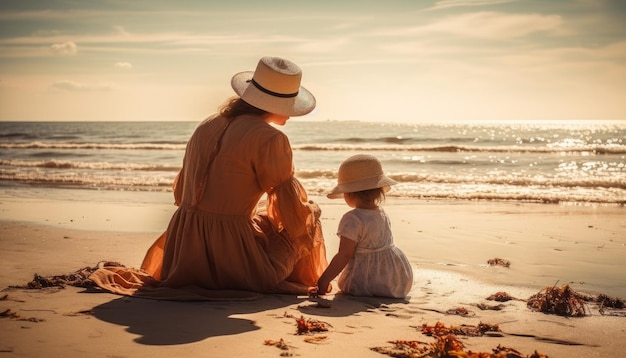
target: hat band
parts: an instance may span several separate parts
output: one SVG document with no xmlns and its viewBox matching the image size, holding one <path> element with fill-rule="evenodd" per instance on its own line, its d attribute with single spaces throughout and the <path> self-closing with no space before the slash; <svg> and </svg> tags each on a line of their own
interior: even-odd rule
<svg viewBox="0 0 626 358">
<path fill-rule="evenodd" d="M 258 84 L 253 78 L 247 81 L 253 84 L 256 88 L 265 93 L 275 97 L 286 98 L 292 98 L 297 96 L 299 92 L 292 93 L 288 94 L 286 94 L 274 92 L 265 88 L 259 84 Z"/>
</svg>

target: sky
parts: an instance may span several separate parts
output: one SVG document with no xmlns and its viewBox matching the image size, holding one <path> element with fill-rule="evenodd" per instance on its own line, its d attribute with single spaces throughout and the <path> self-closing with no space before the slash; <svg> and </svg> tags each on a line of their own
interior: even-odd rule
<svg viewBox="0 0 626 358">
<path fill-rule="evenodd" d="M 0 5 L 0 121 L 199 121 L 215 112 L 218 106 L 233 94 L 229 81 L 236 72 L 253 70 L 262 56 L 280 56 L 296 62 L 303 70 L 302 84 L 316 96 L 318 106 L 306 119 L 417 122 L 480 120 L 565 120 L 626 119 L 626 0 L 351 0 L 279 1 L 101 0 L 1 0 Z"/>
</svg>

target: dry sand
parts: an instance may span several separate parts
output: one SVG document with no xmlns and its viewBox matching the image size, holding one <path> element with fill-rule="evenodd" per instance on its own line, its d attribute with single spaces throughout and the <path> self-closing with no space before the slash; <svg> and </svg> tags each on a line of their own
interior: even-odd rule
<svg viewBox="0 0 626 358">
<path fill-rule="evenodd" d="M 485 297 L 501 290 L 524 300 L 546 286 L 567 283 L 578 292 L 601 293 L 626 299 L 626 209 L 619 207 L 577 206 L 482 202 L 447 202 L 388 198 L 385 208 L 392 219 L 395 241 L 413 264 L 415 276 L 414 286 L 407 300 L 350 297 L 334 293 L 328 296 L 331 308 L 319 308 L 315 301 L 289 295 L 263 295 L 260 299 L 246 302 L 170 302 L 130 298 L 78 288 L 35 290 L 11 289 L 0 292 L 0 313 L 8 309 L 20 316 L 0 318 L 0 357 L 44 357 L 257 356 L 277 357 L 287 355 L 307 357 L 338 356 L 363 357 L 386 357 L 370 348 L 390 345 L 389 340 L 434 341 L 418 330 L 424 324 L 433 325 L 439 321 L 449 325 L 488 323 L 498 324 L 503 334 L 497 337 L 460 337 L 468 350 L 489 352 L 499 345 L 515 348 L 526 356 L 536 351 L 552 357 L 623 357 L 622 345 L 626 332 L 626 317 L 601 315 L 595 305 L 588 305 L 591 314 L 580 318 L 570 318 L 530 311 L 522 301 L 505 302 L 502 310 L 481 310 L 477 304 L 495 305 Z M 165 228 L 174 208 L 168 201 L 136 203 L 131 199 L 120 202 L 18 198 L 0 195 L 0 287 L 25 284 L 37 273 L 43 275 L 67 273 L 103 260 L 117 261 L 132 267 L 138 267 L 147 248 Z M 338 241 L 334 234 L 339 218 L 347 208 L 342 201 L 314 198 L 320 203 L 329 259 L 336 252 Z M 311 335 L 297 335 L 296 320 L 301 316 L 330 324 L 330 331 Z M 510 268 L 487 266 L 487 260 L 497 257 L 511 261 Z M 472 313 L 467 317 L 444 313 L 459 306 Z M 263 342 L 284 340 L 287 349 L 283 350 Z"/>
</svg>

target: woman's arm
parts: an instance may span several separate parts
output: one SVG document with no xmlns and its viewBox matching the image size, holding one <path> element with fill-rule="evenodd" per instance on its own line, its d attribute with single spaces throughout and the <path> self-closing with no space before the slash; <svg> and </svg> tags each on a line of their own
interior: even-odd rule
<svg viewBox="0 0 626 358">
<path fill-rule="evenodd" d="M 267 214 L 274 227 L 278 232 L 283 230 L 294 240 L 304 240 L 309 244 L 302 247 L 306 252 L 320 243 L 312 241 L 316 238 L 315 231 L 318 227 L 319 207 L 310 203 L 305 189 L 299 181 L 294 176 L 294 171 L 292 159 L 292 151 L 287 136 L 277 131 L 259 150 L 258 158 L 254 167 L 259 185 L 267 194 Z"/>
<path fill-rule="evenodd" d="M 319 279 L 317 287 L 317 294 L 320 295 L 326 294 L 330 283 L 345 267 L 352 258 L 355 252 L 356 242 L 343 236 L 340 236 L 340 244 L 338 252 L 333 258 L 331 262 Z"/>
</svg>

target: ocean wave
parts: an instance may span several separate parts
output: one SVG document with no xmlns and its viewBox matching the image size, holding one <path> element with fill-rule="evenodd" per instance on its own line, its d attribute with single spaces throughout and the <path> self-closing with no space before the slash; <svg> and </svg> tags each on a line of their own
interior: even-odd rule
<svg viewBox="0 0 626 358">
<path fill-rule="evenodd" d="M 9 133 L 0 133 L 0 138 L 15 138 L 33 140 L 39 137 L 30 133 L 22 132 L 11 132 Z"/>
<path fill-rule="evenodd" d="M 150 191 L 170 191 L 174 179 L 174 175 L 168 176 L 147 176 L 111 175 L 103 176 L 92 173 L 88 174 L 83 172 L 57 173 L 43 173 L 35 171 L 9 171 L 0 169 L 0 181 L 6 181 L 9 183 L 19 183 L 37 187 L 69 188 L 109 190 Z"/>
<path fill-rule="evenodd" d="M 180 166 L 171 166 L 154 164 L 121 163 L 97 162 L 87 162 L 65 161 L 55 160 L 35 161 L 13 160 L 0 160 L 0 166 L 20 168 L 36 168 L 59 169 L 76 169 L 99 170 L 103 170 L 126 171 L 130 170 L 143 171 L 155 171 L 176 172 L 180 170 Z"/>
<path fill-rule="evenodd" d="M 318 170 L 312 169 L 314 170 L 298 170 L 295 175 L 299 178 L 304 179 L 336 179 L 337 175 L 337 172 L 333 170 Z"/>
<path fill-rule="evenodd" d="M 402 144 L 389 140 L 390 144 L 383 144 L 377 145 L 363 140 L 363 145 L 355 144 L 304 144 L 292 145 L 292 150 L 309 152 L 322 151 L 360 151 L 369 152 L 373 151 L 408 152 L 433 152 L 456 153 L 526 153 L 549 154 L 569 153 L 575 154 L 617 155 L 626 154 L 626 145 L 576 145 L 529 146 L 507 145 L 474 146 L 462 145 L 414 145 Z M 181 151 L 186 149 L 186 142 L 171 142 L 163 141 L 144 143 L 89 143 L 67 142 L 48 142 L 34 141 L 32 142 L 0 142 L 0 149 L 24 149 L 47 150 L 172 150 Z"/>
<path fill-rule="evenodd" d="M 386 136 L 373 138 L 369 137 L 352 137 L 335 139 L 334 142 L 339 143 L 346 143 L 350 144 L 357 143 L 363 143 L 374 144 L 378 143 L 391 144 L 402 144 L 409 145 L 412 143 L 437 142 L 458 143 L 468 143 L 475 142 L 477 138 L 467 137 L 440 137 L 436 138 L 420 137 L 414 137 L 400 135 L 396 136 Z"/>
<path fill-rule="evenodd" d="M 454 177 L 441 177 L 433 176 L 401 177 L 390 175 L 400 182 L 386 195 L 394 197 L 429 199 L 490 200 L 525 201 L 541 203 L 561 203 L 566 202 L 583 203 L 626 204 L 626 186 L 623 182 L 593 181 L 521 179 L 508 178 L 500 179 L 496 178 Z M 146 173 L 120 171 L 111 173 L 74 170 L 75 171 L 10 170 L 0 169 L 0 185 L 24 185 L 38 187 L 88 189 L 126 191 L 170 191 L 176 174 L 168 171 L 158 175 Z M 336 183 L 335 178 L 310 177 L 296 173 L 309 195 L 326 195 Z"/>
<path fill-rule="evenodd" d="M 626 154 L 626 146 L 620 145 L 595 145 L 565 146 L 561 147 L 557 146 L 472 146 L 446 145 L 374 145 L 368 144 L 363 146 L 351 144 L 304 144 L 293 146 L 293 150 L 310 151 L 395 151 L 418 152 L 449 152 L 454 153 L 461 152 L 494 153 L 543 153 L 547 154 L 554 153 L 585 153 L 603 155 L 615 155 Z"/>
<path fill-rule="evenodd" d="M 437 185 L 499 185 L 523 187 L 597 188 L 620 189 L 626 190 L 626 173 L 619 173 L 615 172 L 610 175 L 587 177 L 547 176 L 543 174 L 521 176 L 493 174 L 468 174 L 464 175 L 444 173 L 428 174 L 409 172 L 388 172 L 387 175 L 399 183 L 427 183 Z M 0 165 L 4 180 L 20 180 L 25 177 L 35 180 L 60 173 L 66 172 L 68 174 L 59 174 L 63 179 L 67 175 L 73 175 L 73 171 L 85 171 L 87 174 L 97 170 L 101 176 L 114 175 L 119 172 L 129 175 L 133 172 L 141 173 L 146 172 L 176 173 L 182 168 L 177 165 L 95 162 L 68 161 L 58 160 L 32 161 L 16 160 L 0 160 Z M 318 169 L 305 169 L 296 171 L 295 175 L 298 179 L 336 182 L 337 174 L 336 170 Z"/>
<path fill-rule="evenodd" d="M 502 201 L 529 202 L 551 204 L 564 203 L 626 205 L 626 190 L 620 189 L 607 189 L 591 187 L 583 188 L 551 187 L 528 187 L 465 183 L 461 184 L 443 184 L 423 182 L 418 184 L 412 183 L 400 183 L 385 195 L 389 197 L 427 199 L 437 199 L 479 201 Z M 303 180 L 303 185 L 309 194 L 324 196 L 329 193 L 333 186 L 332 184 Z"/>
<path fill-rule="evenodd" d="M 539 192 L 533 193 L 509 193 L 487 192 L 462 193 L 446 192 L 433 192 L 431 193 L 415 193 L 400 195 L 399 196 L 410 198 L 431 199 L 477 200 L 486 201 L 501 201 L 530 202 L 550 204 L 569 203 L 609 204 L 613 204 L 622 206 L 626 204 L 626 198 L 622 197 L 609 197 L 594 195 L 578 195 L 574 193 L 543 193 Z M 394 196 L 393 193 L 388 196 Z"/>
<path fill-rule="evenodd" d="M 71 150 L 81 149 L 84 150 L 185 150 L 186 143 L 157 142 L 149 143 L 83 143 L 61 142 L 26 142 L 22 143 L 10 142 L 8 143 L 0 143 L 0 149 L 43 149 L 48 150 L 52 149 Z"/>
<path fill-rule="evenodd" d="M 465 185 L 476 186 L 486 185 L 495 187 L 500 186 L 504 186 L 526 188 L 567 188 L 571 189 L 582 188 L 613 189 L 626 190 L 626 177 L 623 175 L 616 175 L 600 177 L 586 178 L 548 177 L 544 175 L 521 177 L 523 176 L 499 175 L 463 175 L 439 174 L 395 173 L 387 173 L 386 175 L 401 184 L 415 184 L 456 186 L 457 188 Z M 327 180 L 336 181 L 337 175 L 336 171 L 297 171 L 296 175 L 299 179 L 325 181 Z"/>
<path fill-rule="evenodd" d="M 602 188 L 621 189 L 626 190 L 626 178 L 623 176 L 611 176 L 588 178 L 574 178 L 554 177 L 550 178 L 543 175 L 534 177 L 522 177 L 506 175 L 481 176 L 473 175 L 450 175 L 444 174 L 428 175 L 409 173 L 387 173 L 389 177 L 400 183 L 412 183 L 423 182 L 435 184 L 451 184 L 462 185 L 466 184 L 477 185 L 505 185 L 523 187 L 553 187 L 576 188 Z"/>
</svg>

